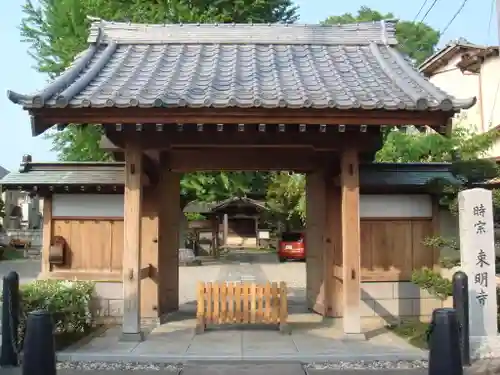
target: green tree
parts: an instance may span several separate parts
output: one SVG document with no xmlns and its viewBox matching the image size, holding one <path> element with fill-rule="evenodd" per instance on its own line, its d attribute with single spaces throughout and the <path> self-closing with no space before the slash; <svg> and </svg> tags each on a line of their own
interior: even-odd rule
<svg viewBox="0 0 500 375">
<path fill-rule="evenodd" d="M 399 21 L 396 27 L 396 36 L 399 43 L 399 50 L 412 58 L 416 64 L 420 64 L 427 58 L 433 54 L 440 37 L 440 33 L 431 27 L 421 22 Z M 346 13 L 339 16 L 330 16 L 322 23 L 327 24 L 342 24 L 371 21 L 390 20 L 394 20 L 397 18 L 391 13 L 384 14 L 363 5 L 356 14 Z"/>
<path fill-rule="evenodd" d="M 0 218 L 3 218 L 5 215 L 5 204 L 1 196 L 1 193 L 0 196 Z"/>
<path fill-rule="evenodd" d="M 280 225 L 279 229 L 288 231 L 302 228 L 305 224 L 305 211 L 306 207 L 305 186 L 305 175 L 296 173 L 282 172 L 276 172 L 271 175 L 266 197 L 266 204 L 269 209 L 269 220 Z"/>
<path fill-rule="evenodd" d="M 496 143 L 499 135 L 497 131 L 493 131 L 482 133 L 476 133 L 472 127 L 459 123 L 453 129 L 449 137 L 446 137 L 434 132 L 422 133 L 415 131 L 406 132 L 401 130 L 391 131 L 386 134 L 383 148 L 378 152 L 376 157 L 377 161 L 406 163 L 411 162 L 451 162 L 451 173 L 456 177 L 457 181 L 452 183 L 446 180 L 434 179 L 428 183 L 428 189 L 440 197 L 440 203 L 456 215 L 458 211 L 458 192 L 473 187 L 476 183 L 485 181 L 498 176 L 499 168 L 493 160 L 486 158 L 488 150 Z M 434 248 L 459 250 L 457 238 L 446 238 L 437 236 L 428 238 L 423 242 L 429 247 Z M 493 188 L 493 201 L 495 221 L 500 220 L 500 190 Z M 446 268 L 456 265 L 460 260 L 456 257 L 441 259 L 441 265 Z"/>
<path fill-rule="evenodd" d="M 209 173 L 203 172 L 198 172 L 185 175 L 181 182 L 181 191 L 183 199 L 182 206 L 191 201 L 196 200 L 208 202 L 215 202 L 234 197 L 243 197 L 251 195 L 261 196 L 265 195 L 269 181 L 269 173 L 255 172 L 213 172 Z"/>
<path fill-rule="evenodd" d="M 29 52 L 35 61 L 35 68 L 53 78 L 59 75 L 75 59 L 76 55 L 87 47 L 87 38 L 90 21 L 87 14 L 107 20 L 151 23 L 182 22 L 293 22 L 298 18 L 297 7 L 293 5 L 292 0 L 165 0 L 161 1 L 143 0 L 126 1 L 122 0 L 41 0 L 36 3 L 32 0 L 26 0 L 23 9 L 24 16 L 21 21 L 21 36 L 30 46 Z M 78 126 L 70 126 L 61 132 L 53 132 L 49 136 L 53 141 L 53 150 L 57 152 L 61 160 L 105 160 L 111 158 L 98 148 L 98 132 L 102 130 L 93 126 L 85 128 Z"/>
<path fill-rule="evenodd" d="M 130 1 L 120 0 L 41 0 L 37 2 L 26 0 L 23 6 L 23 16 L 20 27 L 23 40 L 30 44 L 29 54 L 35 59 L 35 68 L 53 78 L 59 75 L 74 60 L 76 55 L 87 47 L 87 38 L 90 22 L 87 15 L 113 21 L 127 21 L 144 23 L 187 22 L 264 22 L 294 22 L 298 19 L 297 8 L 291 0 L 137 0 Z M 184 201 L 199 196 L 203 199 L 211 199 L 226 198 L 235 194 L 248 194 L 251 188 L 268 178 L 266 174 L 208 173 L 187 174 L 183 179 L 182 186 Z M 102 129 L 94 125 L 85 127 L 80 124 L 67 126 L 64 131 L 52 132 L 47 136 L 53 141 L 53 150 L 57 152 L 60 159 L 68 161 L 103 161 L 111 159 L 110 155 L 99 149 L 99 141 Z"/>
<path fill-rule="evenodd" d="M 453 213 L 457 213 L 457 195 L 460 190 L 471 188 L 475 184 L 498 176 L 499 170 L 497 164 L 493 160 L 486 158 L 487 153 L 496 142 L 499 135 L 497 131 L 493 131 L 482 133 L 477 133 L 472 126 L 459 122 L 452 129 L 450 136 L 444 136 L 432 131 L 425 133 L 421 133 L 415 130 L 411 131 L 391 130 L 385 136 L 384 146 L 377 153 L 376 160 L 382 162 L 396 162 L 400 163 L 419 162 L 451 162 L 451 172 L 457 177 L 457 181 L 451 185 L 449 181 L 439 180 L 434 180 L 429 183 L 429 188 L 441 195 L 441 203 L 448 206 Z M 495 199 L 495 206 L 500 208 L 500 201 Z M 497 196 L 499 192 L 495 191 L 493 195 Z"/>
</svg>

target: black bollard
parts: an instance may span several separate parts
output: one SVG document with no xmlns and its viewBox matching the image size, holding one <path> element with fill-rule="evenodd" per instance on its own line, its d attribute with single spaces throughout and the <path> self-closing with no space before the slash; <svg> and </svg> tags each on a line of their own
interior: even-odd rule
<svg viewBox="0 0 500 375">
<path fill-rule="evenodd" d="M 440 308 L 433 311 L 429 341 L 429 375 L 463 375 L 463 370 L 461 357 L 461 353 L 459 345 L 459 324 L 456 311 L 450 308 Z"/>
<path fill-rule="evenodd" d="M 465 366 L 471 366 L 470 351 L 469 320 L 469 305 L 468 282 L 468 277 L 463 271 L 459 271 L 454 273 L 452 281 L 453 289 L 453 308 L 457 311 L 457 316 L 460 326 L 460 343 L 462 363 Z"/>
<path fill-rule="evenodd" d="M 54 337 L 54 326 L 51 314 L 46 311 L 33 311 L 28 315 L 22 365 L 22 375 L 29 375 L 35 374 L 39 375 L 56 375 L 56 361 Z"/>
<path fill-rule="evenodd" d="M 19 302 L 19 277 L 17 273 L 13 271 L 3 277 L 2 308 L 2 329 L 1 331 L 2 337 L 0 359 L 0 367 L 19 366 L 18 355 L 18 344 L 19 340 L 18 336 L 19 318 Z"/>
</svg>

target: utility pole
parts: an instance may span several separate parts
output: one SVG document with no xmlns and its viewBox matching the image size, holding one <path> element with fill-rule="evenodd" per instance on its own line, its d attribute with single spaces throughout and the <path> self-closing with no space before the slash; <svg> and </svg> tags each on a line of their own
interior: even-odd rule
<svg viewBox="0 0 500 375">
<path fill-rule="evenodd" d="M 500 0 L 496 0 L 496 11 L 497 29 L 497 42 L 499 46 L 499 50 L 500 48 Z"/>
</svg>

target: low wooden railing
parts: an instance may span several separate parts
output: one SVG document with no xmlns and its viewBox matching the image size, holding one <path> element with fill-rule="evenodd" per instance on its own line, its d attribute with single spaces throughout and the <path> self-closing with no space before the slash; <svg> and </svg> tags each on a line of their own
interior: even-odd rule
<svg viewBox="0 0 500 375">
<path fill-rule="evenodd" d="M 203 333 L 208 324 L 278 324 L 281 332 L 288 332 L 287 322 L 288 314 L 287 291 L 286 283 L 272 283 L 258 284 L 245 282 L 225 283 L 209 283 L 199 282 L 197 294 L 197 333 Z"/>
</svg>

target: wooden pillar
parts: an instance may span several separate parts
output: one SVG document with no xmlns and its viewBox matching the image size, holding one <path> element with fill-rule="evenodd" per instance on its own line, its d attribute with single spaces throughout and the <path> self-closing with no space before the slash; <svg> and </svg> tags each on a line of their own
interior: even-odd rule
<svg viewBox="0 0 500 375">
<path fill-rule="evenodd" d="M 306 270 L 306 297 L 308 308 L 313 311 L 324 316 L 327 312 L 327 306 L 325 301 L 328 278 L 325 272 L 325 266 L 326 250 L 324 233 L 325 229 L 326 210 L 325 203 L 325 174 L 322 170 L 306 174 Z"/>
<path fill-rule="evenodd" d="M 158 287 L 159 291 L 160 316 L 179 309 L 179 257 L 178 252 L 179 242 L 180 178 L 180 174 L 171 171 L 169 165 L 168 154 L 164 152 L 160 156 L 160 174 L 158 196 L 160 204 L 159 213 L 159 231 L 158 238 L 159 258 L 158 263 L 159 283 Z"/>
<path fill-rule="evenodd" d="M 141 282 L 141 318 L 158 318 L 159 293 L 158 286 L 158 261 L 159 257 L 158 246 L 158 232 L 159 228 L 158 221 L 158 213 L 159 209 L 158 204 L 159 185 L 154 186 L 148 186 L 143 188 L 143 199 L 141 227 L 141 272 L 148 270 L 147 274 L 143 275 Z"/>
<path fill-rule="evenodd" d="M 223 247 L 226 248 L 228 243 L 228 215 L 229 214 L 225 213 L 223 215 Z"/>
<path fill-rule="evenodd" d="M 219 226 L 218 221 L 218 217 L 215 215 L 211 217 L 212 233 L 212 242 L 211 255 L 215 257 L 217 253 L 218 243 L 218 228 Z"/>
<path fill-rule="evenodd" d="M 361 335 L 361 319 L 360 306 L 361 302 L 360 265 L 360 238 L 359 185 L 359 166 L 358 153 L 356 149 L 345 149 L 341 155 L 341 176 L 340 180 L 342 199 L 341 211 L 342 225 L 342 250 L 343 265 L 342 269 L 343 289 L 343 326 L 345 334 Z"/>
<path fill-rule="evenodd" d="M 41 270 L 42 278 L 46 278 L 51 271 L 51 267 L 49 261 L 50 249 L 52 238 L 52 232 L 53 234 L 52 225 L 52 196 L 48 195 L 43 198 L 43 217 L 42 248 L 42 254 Z"/>
<path fill-rule="evenodd" d="M 324 259 L 323 263 L 324 267 L 325 289 L 325 303 L 327 311 L 327 316 L 332 317 L 339 318 L 343 316 L 343 296 L 342 265 L 343 261 L 341 213 L 341 190 L 335 180 L 335 175 L 327 175 L 325 183 L 326 185 L 326 211 L 325 228 Z"/>
<path fill-rule="evenodd" d="M 432 236 L 440 236 L 441 232 L 440 227 L 440 213 L 439 196 L 432 196 Z M 433 254 L 433 268 L 435 272 L 440 272 L 441 267 L 440 266 L 440 249 L 436 246 L 432 248 Z"/>
<path fill-rule="evenodd" d="M 124 148 L 125 160 L 125 181 L 124 204 L 124 240 L 123 263 L 122 278 L 123 276 L 123 297 L 124 303 L 122 333 L 122 339 L 128 341 L 141 341 L 143 337 L 141 330 L 140 320 L 141 282 L 140 268 L 141 262 L 141 228 L 142 206 L 142 152 L 140 148 L 134 145 L 129 144 Z"/>
</svg>

